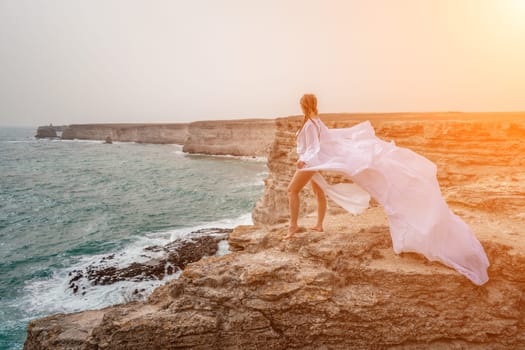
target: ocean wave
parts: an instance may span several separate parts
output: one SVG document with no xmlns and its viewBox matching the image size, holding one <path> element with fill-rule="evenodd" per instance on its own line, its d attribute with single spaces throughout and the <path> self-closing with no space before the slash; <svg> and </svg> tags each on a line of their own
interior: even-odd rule
<svg viewBox="0 0 525 350">
<path fill-rule="evenodd" d="M 158 287 L 170 281 L 179 277 L 180 271 L 168 276 L 161 280 L 150 280 L 138 282 L 132 281 L 120 281 L 110 285 L 101 285 L 90 287 L 83 290 L 87 294 L 79 296 L 75 294 L 69 286 L 69 275 L 64 271 L 60 271 L 54 274 L 52 278 L 33 282 L 27 285 L 25 289 L 27 296 L 21 303 L 20 307 L 29 315 L 28 320 L 31 319 L 57 313 L 69 313 L 82 311 L 92 309 L 98 309 L 117 304 L 143 299 Z M 141 298 L 136 297 L 135 294 Z"/>
<path fill-rule="evenodd" d="M 171 145 L 174 146 L 175 150 L 172 153 L 176 154 L 178 156 L 184 156 L 188 153 L 183 152 L 183 145 L 175 144 Z"/>
<path fill-rule="evenodd" d="M 26 282 L 24 289 L 24 296 L 18 300 L 16 307 L 23 309 L 30 319 L 60 312 L 68 313 L 101 308 L 134 300 L 144 300 L 158 287 L 180 276 L 180 270 L 172 274 L 165 274 L 164 278 L 139 281 L 121 281 L 107 285 L 93 285 L 87 281 L 75 281 L 79 288 L 77 293 L 72 289 L 70 282 L 73 271 L 84 271 L 91 266 L 99 264 L 107 258 L 108 254 L 84 256 L 72 266 L 54 271 L 50 278 Z M 159 258 L 162 252 L 149 250 L 147 252 L 144 248 L 154 246 L 163 246 L 171 242 L 188 240 L 195 236 L 195 231 L 217 227 L 226 228 L 233 228 L 239 225 L 248 225 L 253 224 L 250 212 L 236 218 L 224 219 L 191 227 L 150 233 L 135 240 L 122 249 L 111 254 L 110 265 L 117 268 L 125 267 L 135 263 L 142 263 L 152 259 Z M 230 253 L 227 240 L 221 240 L 218 245 L 218 250 L 215 255 L 220 256 Z"/>
</svg>

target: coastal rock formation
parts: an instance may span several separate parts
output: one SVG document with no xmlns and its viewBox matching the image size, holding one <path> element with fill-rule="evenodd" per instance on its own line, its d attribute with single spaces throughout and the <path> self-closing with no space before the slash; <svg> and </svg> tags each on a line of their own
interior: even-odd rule
<svg viewBox="0 0 525 350">
<path fill-rule="evenodd" d="M 437 263 L 433 263 L 416 254 L 393 254 L 387 219 L 381 207 L 375 205 L 357 217 L 342 212 L 332 203 L 324 233 L 306 230 L 290 240 L 281 240 L 287 225 L 278 223 L 286 219 L 286 186 L 294 166 L 295 132 L 300 122 L 299 118 L 284 118 L 277 121 L 276 137 L 269 156 L 270 173 L 266 183 L 266 193 L 254 212 L 258 226 L 238 226 L 229 235 L 231 254 L 206 258 L 186 266 L 180 277 L 155 290 L 147 300 L 118 305 L 99 310 L 54 315 L 30 322 L 24 349 L 310 349 L 525 349 L 525 270 L 525 233 L 524 228 L 525 178 L 522 153 L 525 146 L 525 115 L 467 115 L 455 113 L 442 115 L 389 115 L 369 116 L 379 136 L 420 152 L 438 164 L 440 184 L 452 210 L 464 219 L 482 243 L 490 260 L 489 281 L 482 286 L 476 286 L 454 270 Z M 352 125 L 361 120 L 356 116 L 323 116 L 332 128 Z M 309 228 L 315 221 L 315 216 L 303 215 L 300 223 Z M 305 215 L 314 209 L 305 192 Z M 339 176 L 330 173 L 332 182 L 344 180 Z"/>
<path fill-rule="evenodd" d="M 477 287 L 453 270 L 410 253 L 396 256 L 392 251 L 388 227 L 378 207 L 354 220 L 348 214 L 332 217 L 325 233 L 311 231 L 298 234 L 294 240 L 281 241 L 286 228 L 278 227 L 270 230 L 251 226 L 238 227 L 230 235 L 230 243 L 236 252 L 220 257 L 212 257 L 187 266 L 179 278 L 155 290 L 147 301 L 124 304 L 100 310 L 50 316 L 30 323 L 25 349 L 293 349 L 517 349 L 525 346 L 525 311 L 522 306 L 524 301 L 525 275 L 521 267 L 525 262 L 525 251 L 489 239 L 492 232 L 482 231 L 480 235 L 492 264 L 490 271 L 491 280 L 482 287 Z M 473 228 L 479 228 L 473 220 Z"/>
<path fill-rule="evenodd" d="M 85 295 L 86 285 L 107 285 L 122 281 L 129 281 L 138 282 L 146 280 L 161 280 L 167 275 L 171 275 L 184 269 L 187 264 L 198 261 L 205 256 L 213 256 L 218 250 L 220 241 L 227 239 L 228 235 L 232 230 L 219 228 L 206 228 L 189 233 L 186 239 L 173 241 L 163 246 L 152 246 L 146 247 L 140 257 L 145 261 L 136 261 L 126 266 L 121 266 L 121 262 L 115 262 L 115 253 L 104 257 L 97 263 L 93 263 L 83 270 L 74 270 L 70 272 L 69 288 L 76 294 Z M 135 294 L 140 293 L 137 289 Z"/>
<path fill-rule="evenodd" d="M 185 124 L 87 124 L 71 125 L 65 128 L 62 134 L 62 139 L 110 140 L 115 141 L 163 144 L 184 144 L 183 151 L 189 153 L 194 153 L 214 155 L 257 156 L 266 157 L 275 134 L 275 119 L 246 119 L 244 120 L 228 120 L 202 121 Z"/>
<path fill-rule="evenodd" d="M 184 144 L 183 151 L 190 153 L 198 153 L 216 155 L 257 156 L 267 156 L 270 145 L 272 144 L 275 132 L 275 120 L 261 119 L 245 120 L 203 121 L 190 123 L 188 129 L 188 137 Z"/>
<path fill-rule="evenodd" d="M 85 124 L 71 125 L 65 128 L 62 134 L 62 139 L 106 140 L 109 136 L 113 142 L 115 141 L 161 144 L 183 144 L 187 136 L 187 130 L 188 124 L 181 123 L 173 124 Z"/>
<path fill-rule="evenodd" d="M 40 126 L 39 128 L 38 126 L 37 132 L 35 136 L 37 138 L 55 138 L 57 137 L 57 133 L 55 128 L 52 126 Z"/>
</svg>

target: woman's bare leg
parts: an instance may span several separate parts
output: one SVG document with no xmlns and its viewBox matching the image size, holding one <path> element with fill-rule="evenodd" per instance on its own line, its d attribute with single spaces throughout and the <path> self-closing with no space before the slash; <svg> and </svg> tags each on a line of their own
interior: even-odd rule
<svg viewBox="0 0 525 350">
<path fill-rule="evenodd" d="M 322 190 L 318 184 L 313 181 L 311 182 L 313 191 L 316 196 L 317 202 L 317 222 L 316 226 L 311 229 L 322 232 L 324 231 L 323 226 L 323 222 L 325 217 L 327 205 L 327 203 L 324 191 Z"/>
<path fill-rule="evenodd" d="M 308 171 L 296 171 L 288 187 L 288 192 L 290 215 L 290 225 L 289 223 L 288 233 L 285 238 L 289 238 L 290 237 L 299 230 L 298 222 L 298 217 L 300 204 L 299 199 L 299 194 L 301 190 L 308 182 L 314 174 L 314 172 Z"/>
</svg>

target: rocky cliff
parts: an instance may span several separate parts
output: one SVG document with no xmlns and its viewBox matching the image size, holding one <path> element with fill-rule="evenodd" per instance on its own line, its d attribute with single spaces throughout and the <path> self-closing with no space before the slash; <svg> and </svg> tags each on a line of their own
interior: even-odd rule
<svg viewBox="0 0 525 350">
<path fill-rule="evenodd" d="M 270 174 L 266 182 L 266 192 L 253 213 L 258 225 L 237 227 L 228 237 L 232 253 L 221 257 L 210 257 L 188 265 L 180 277 L 157 289 L 146 301 L 129 303 L 98 310 L 50 316 L 30 323 L 25 349 L 291 349 L 525 349 L 525 231 L 525 181 L 523 152 L 525 145 L 525 115 L 498 114 L 486 115 L 379 115 L 359 117 L 352 115 L 322 116 L 332 128 L 352 125 L 364 118 L 370 119 L 381 137 L 418 151 L 437 163 L 443 192 L 453 210 L 467 222 L 480 240 L 491 262 L 488 282 L 479 288 L 455 271 L 414 254 L 395 255 L 392 250 L 387 220 L 380 206 L 373 206 L 358 217 L 343 213 L 333 205 L 324 233 L 305 230 L 289 241 L 281 240 L 287 225 L 278 223 L 286 218 L 286 185 L 293 171 L 295 142 L 294 133 L 300 123 L 299 118 L 285 118 L 277 120 L 277 132 L 269 157 Z M 300 223 L 307 227 L 314 222 L 315 216 L 303 215 Z M 305 214 L 313 209 L 305 192 Z M 332 180 L 341 179 L 332 174 Z"/>
<path fill-rule="evenodd" d="M 51 126 L 40 126 L 39 128 L 38 126 L 37 132 L 35 136 L 37 138 L 55 138 L 57 137 L 57 133 L 55 127 Z"/>
<path fill-rule="evenodd" d="M 246 119 L 244 120 L 230 120 L 202 121 L 185 124 L 92 124 L 71 125 L 65 128 L 62 134 L 62 139 L 76 139 L 105 140 L 109 137 L 113 141 L 118 141 L 148 143 L 168 143 L 183 144 L 184 152 L 217 155 L 254 156 L 267 156 L 271 144 L 275 133 L 275 121 L 267 119 Z M 39 135 L 45 131 L 39 128 Z"/>
<path fill-rule="evenodd" d="M 179 144 L 183 144 L 187 136 L 187 131 L 188 125 L 183 123 L 177 124 L 87 124 L 71 125 L 65 128 L 62 134 L 62 139 L 77 139 L 100 140 L 106 140 L 109 136 L 112 141 L 134 142 L 145 143 L 166 144 L 170 143 Z"/>
<path fill-rule="evenodd" d="M 193 122 L 188 126 L 188 137 L 184 144 L 183 151 L 190 153 L 198 153 L 218 155 L 255 156 L 267 156 L 269 148 L 272 143 L 275 132 L 275 121 L 266 119 L 255 119 L 251 120 L 208 121 Z"/>
</svg>

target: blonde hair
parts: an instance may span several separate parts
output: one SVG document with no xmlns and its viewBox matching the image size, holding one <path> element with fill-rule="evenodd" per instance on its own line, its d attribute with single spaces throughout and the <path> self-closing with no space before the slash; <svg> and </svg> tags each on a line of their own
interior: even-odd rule
<svg viewBox="0 0 525 350">
<path fill-rule="evenodd" d="M 318 114 L 317 105 L 317 99 L 315 95 L 313 94 L 304 94 L 301 99 L 300 101 L 301 107 L 305 115 L 305 117 L 309 118 L 313 116 Z"/>
<path fill-rule="evenodd" d="M 309 119 L 313 116 L 317 115 L 318 114 L 317 105 L 317 99 L 315 95 L 313 94 L 304 94 L 300 100 L 300 104 L 304 115 L 303 123 L 302 124 L 301 129 L 308 120 Z"/>
</svg>

